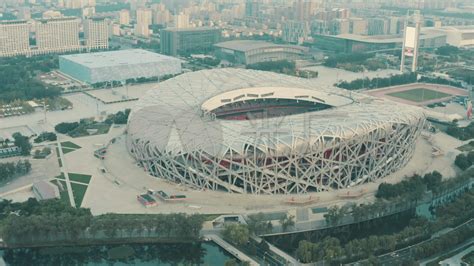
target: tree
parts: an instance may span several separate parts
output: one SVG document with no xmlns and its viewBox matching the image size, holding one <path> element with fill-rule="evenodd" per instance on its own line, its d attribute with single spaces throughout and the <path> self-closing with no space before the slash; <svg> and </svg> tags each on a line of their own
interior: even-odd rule
<svg viewBox="0 0 474 266">
<path fill-rule="evenodd" d="M 14 139 L 14 145 L 20 148 L 21 150 L 21 155 L 28 156 L 26 155 L 30 155 L 32 147 L 31 143 L 29 141 L 28 137 L 24 136 L 17 132 L 12 135 Z"/>
<path fill-rule="evenodd" d="M 455 165 L 461 169 L 461 170 L 465 170 L 471 166 L 471 162 L 470 162 L 465 154 L 462 153 L 457 156 L 456 155 L 455 161 Z"/>
<path fill-rule="evenodd" d="M 60 133 L 62 134 L 66 134 L 78 128 L 79 127 L 79 123 L 77 122 L 68 123 L 66 122 L 62 122 L 64 123 L 60 123 L 55 126 L 55 130 Z"/>
<path fill-rule="evenodd" d="M 438 188 L 438 187 L 441 183 L 442 179 L 442 175 L 439 172 L 435 171 L 434 172 L 425 174 L 423 178 L 423 181 L 426 185 L 428 190 L 430 190 L 436 192 Z"/>
<path fill-rule="evenodd" d="M 324 218 L 326 219 L 326 223 L 331 226 L 335 226 L 339 224 L 344 216 L 344 209 L 336 205 L 329 207 L 327 214 L 324 214 Z"/>
<path fill-rule="evenodd" d="M 247 222 L 249 230 L 252 234 L 259 235 L 269 232 L 271 232 L 272 228 L 272 226 L 271 222 L 267 222 L 265 219 L 265 215 L 262 213 L 257 213 L 259 214 L 248 215 L 248 217 Z"/>
<path fill-rule="evenodd" d="M 222 236 L 227 240 L 232 243 L 236 245 L 241 246 L 245 245 L 249 240 L 249 238 L 250 234 L 247 225 L 234 223 L 230 223 L 232 224 L 226 224 L 224 229 L 222 232 Z"/>
<path fill-rule="evenodd" d="M 281 217 L 279 221 L 283 231 L 287 231 L 287 229 L 294 226 L 295 225 L 294 216 L 290 215 L 291 216 L 286 215 L 282 217 Z"/>
</svg>

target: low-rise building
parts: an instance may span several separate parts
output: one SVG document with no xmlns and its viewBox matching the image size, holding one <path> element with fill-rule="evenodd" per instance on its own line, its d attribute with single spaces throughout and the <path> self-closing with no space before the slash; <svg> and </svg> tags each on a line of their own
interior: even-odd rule
<svg viewBox="0 0 474 266">
<path fill-rule="evenodd" d="M 60 72 L 69 76 L 82 82 L 92 84 L 101 82 L 116 81 L 125 81 L 131 79 L 158 77 L 181 73 L 181 60 L 172 57 L 138 49 L 132 49 L 128 50 L 124 50 L 94 53 L 66 55 L 59 57 Z"/>
<path fill-rule="evenodd" d="M 60 195 L 58 187 L 46 181 L 38 181 L 38 182 L 33 183 L 32 190 L 37 200 L 44 200 L 55 199 L 60 197 Z"/>
<path fill-rule="evenodd" d="M 236 41 L 229 41 L 215 44 L 217 57 L 239 64 L 253 64 L 262 62 L 284 60 L 292 61 L 294 60 L 301 59 L 306 56 L 309 50 L 307 47 L 292 45 L 275 44 L 262 41 L 244 40 L 240 40 Z"/>
</svg>

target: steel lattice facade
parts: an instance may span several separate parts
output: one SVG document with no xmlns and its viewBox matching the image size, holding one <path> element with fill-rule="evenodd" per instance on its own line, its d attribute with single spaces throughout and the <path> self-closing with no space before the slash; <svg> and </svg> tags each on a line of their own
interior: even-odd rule
<svg viewBox="0 0 474 266">
<path fill-rule="evenodd" d="M 412 157 L 416 140 L 425 124 L 424 113 L 418 108 L 339 89 L 318 87 L 313 81 L 273 73 L 238 69 L 220 69 L 188 73 L 159 84 L 157 88 L 151 90 L 141 99 L 133 110 L 128 124 L 127 145 L 132 156 L 152 175 L 200 189 L 225 190 L 231 192 L 260 194 L 301 193 L 324 191 L 352 186 L 382 178 L 402 168 Z M 250 98 L 267 97 L 272 89 L 274 98 L 294 99 L 311 98 L 312 102 L 329 104 L 333 108 L 291 115 L 238 121 L 219 119 L 213 116 L 210 106 L 222 106 L 231 101 L 241 104 Z M 219 95 L 228 95 L 224 99 Z"/>
</svg>

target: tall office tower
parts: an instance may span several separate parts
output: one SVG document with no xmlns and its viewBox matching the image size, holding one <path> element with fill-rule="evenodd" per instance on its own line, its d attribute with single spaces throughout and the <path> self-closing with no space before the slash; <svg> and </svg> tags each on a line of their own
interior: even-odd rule
<svg viewBox="0 0 474 266">
<path fill-rule="evenodd" d="M 130 14 L 129 10 L 125 9 L 124 9 L 119 12 L 119 21 L 120 25 L 129 25 L 130 23 Z"/>
<path fill-rule="evenodd" d="M 152 13 L 151 9 L 142 8 L 138 8 L 136 13 L 137 15 L 136 23 L 135 28 L 135 34 L 141 36 L 145 37 L 149 37 L 150 33 L 149 27 L 152 23 Z"/>
<path fill-rule="evenodd" d="M 181 14 L 175 15 L 174 20 L 175 18 L 175 28 L 188 28 L 190 27 L 189 20 L 189 15 L 183 13 L 179 13 Z"/>
<path fill-rule="evenodd" d="M 19 21 L 0 21 L 0 57 L 5 56 L 24 55 L 30 53 L 29 44 L 29 26 L 25 20 L 21 20 Z"/>
<path fill-rule="evenodd" d="M 64 52 L 78 50 L 80 49 L 79 34 L 79 20 L 73 17 L 66 17 L 64 18 L 36 20 L 36 40 L 39 53 L 58 52 Z"/>
<path fill-rule="evenodd" d="M 86 44 L 88 50 L 106 49 L 108 48 L 109 30 L 107 21 L 104 20 L 104 18 L 89 18 L 84 23 L 84 36 Z"/>
<path fill-rule="evenodd" d="M 308 37 L 310 33 L 310 30 L 309 23 L 305 21 L 295 21 L 289 20 L 291 21 L 287 21 L 283 24 L 282 33 L 282 37 L 283 41 L 291 43 L 295 43 L 300 44 L 304 42 Z"/>
<path fill-rule="evenodd" d="M 259 4 L 258 0 L 247 0 L 245 6 L 245 16 L 251 18 L 256 18 L 259 16 L 260 8 L 260 2 Z"/>
<path fill-rule="evenodd" d="M 368 23 L 366 19 L 360 18 L 351 18 L 350 21 L 350 32 L 351 34 L 362 35 L 367 35 L 368 29 Z"/>
</svg>

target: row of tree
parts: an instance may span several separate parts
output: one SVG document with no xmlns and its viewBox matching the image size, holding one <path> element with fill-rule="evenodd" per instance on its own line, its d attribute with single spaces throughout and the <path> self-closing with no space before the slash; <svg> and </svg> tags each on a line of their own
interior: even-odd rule
<svg viewBox="0 0 474 266">
<path fill-rule="evenodd" d="M 128 119 L 131 109 L 126 108 L 124 111 L 120 111 L 114 114 L 112 114 L 108 115 L 108 116 L 104 122 L 108 124 L 126 124 L 128 120 Z"/>
<path fill-rule="evenodd" d="M 57 139 L 57 137 L 55 133 L 53 132 L 42 132 L 41 134 L 34 139 L 34 143 L 40 143 L 46 141 L 56 141 Z"/>
<path fill-rule="evenodd" d="M 455 161 L 455 165 L 459 167 L 461 170 L 465 170 L 472 166 L 474 163 L 474 151 L 471 151 L 466 154 L 462 153 L 456 156 Z"/>
<path fill-rule="evenodd" d="M 57 243 L 80 240 L 89 241 L 90 237 L 104 239 L 124 238 L 147 234 L 165 240 L 195 240 L 199 238 L 199 233 L 202 227 L 203 217 L 198 215 L 173 214 L 137 215 L 106 214 L 93 217 L 89 209 L 80 208 L 76 209 L 58 200 L 54 200 L 38 202 L 34 199 L 30 199 L 25 203 L 14 203 L 7 201 L 0 202 L 0 211 L 3 210 L 3 221 L 2 236 L 7 244 L 17 246 L 28 246 L 37 243 Z M 14 212 L 18 215 L 9 214 Z"/>
<path fill-rule="evenodd" d="M 329 67 L 335 67 L 339 64 L 344 64 L 349 63 L 353 64 L 363 62 L 370 58 L 372 58 L 376 55 L 373 53 L 352 53 L 350 54 L 339 54 L 332 56 L 327 57 L 324 62 L 323 65 Z"/>
<path fill-rule="evenodd" d="M 372 235 L 368 237 L 360 239 L 354 239 L 343 245 L 338 238 L 329 237 L 318 243 L 314 243 L 304 240 L 300 241 L 299 245 L 296 251 L 296 255 L 299 260 L 305 263 L 321 261 L 338 264 L 354 261 L 390 252 L 400 248 L 418 243 L 423 240 L 430 238 L 432 234 L 444 228 L 457 226 L 467 220 L 472 219 L 474 212 L 474 191 L 471 189 L 470 191 L 457 198 L 452 202 L 437 208 L 435 211 L 437 220 L 431 222 L 422 218 L 413 218 L 408 226 L 399 232 L 391 235 Z M 456 231 L 452 234 L 448 234 L 433 241 L 425 242 L 421 245 L 413 247 L 419 259 L 429 256 L 460 243 L 472 236 L 474 229 L 472 226 L 467 226 Z M 442 241 L 449 239 L 446 243 Z"/>
<path fill-rule="evenodd" d="M 335 84 L 337 87 L 349 90 L 372 89 L 380 88 L 398 85 L 413 83 L 417 81 L 417 73 L 404 73 L 406 74 L 393 75 L 389 77 L 383 78 L 375 77 L 377 78 L 371 78 L 357 79 L 350 82 L 344 81 Z"/>
<path fill-rule="evenodd" d="M 465 127 L 459 127 L 455 124 L 450 125 L 446 130 L 447 134 L 463 141 L 473 139 L 474 137 L 474 122 L 471 122 L 470 124 Z"/>
<path fill-rule="evenodd" d="M 295 64 L 294 62 L 291 62 L 287 60 L 281 60 L 277 61 L 273 61 L 263 62 L 247 65 L 246 69 L 252 69 L 266 71 L 270 71 L 279 73 L 290 74 L 294 74 L 296 69 Z"/>
<path fill-rule="evenodd" d="M 12 162 L 0 163 L 0 182 L 4 182 L 11 179 L 16 177 L 21 176 L 28 174 L 31 170 L 32 169 L 31 164 L 28 160 L 20 160 L 16 162 Z"/>
<path fill-rule="evenodd" d="M 387 183 L 383 183 L 379 185 L 376 195 L 377 198 L 386 199 L 391 199 L 401 197 L 408 199 L 416 200 L 421 198 L 426 190 L 437 192 L 437 190 L 442 181 L 442 176 L 439 172 L 435 171 L 434 172 L 426 174 L 422 177 L 416 174 L 414 176 L 406 178 L 406 179 L 398 183 L 393 184 Z"/>
</svg>

